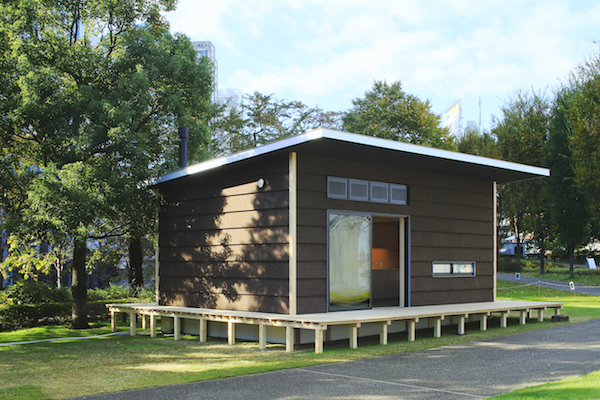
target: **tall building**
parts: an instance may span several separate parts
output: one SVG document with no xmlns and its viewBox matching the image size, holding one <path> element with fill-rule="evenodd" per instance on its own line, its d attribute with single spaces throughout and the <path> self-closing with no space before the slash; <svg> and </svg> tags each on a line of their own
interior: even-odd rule
<svg viewBox="0 0 600 400">
<path fill-rule="evenodd" d="M 214 68 L 214 90 L 212 96 L 212 100 L 215 104 L 218 100 L 218 64 L 215 53 L 215 48 L 211 41 L 200 41 L 196 42 L 191 42 L 197 52 L 197 57 L 199 61 L 204 57 L 208 57 L 212 61 Z"/>
<path fill-rule="evenodd" d="M 229 88 L 218 89 L 218 103 L 226 106 L 226 110 L 230 110 L 230 109 L 239 107 L 242 103 L 243 99 L 243 95 L 241 91 L 242 90 Z"/>
<path fill-rule="evenodd" d="M 445 109 L 442 113 L 442 120 L 444 127 L 449 128 L 450 134 L 456 137 L 460 136 L 461 132 L 460 124 L 461 122 L 462 114 L 461 103 L 458 99 Z"/>
</svg>

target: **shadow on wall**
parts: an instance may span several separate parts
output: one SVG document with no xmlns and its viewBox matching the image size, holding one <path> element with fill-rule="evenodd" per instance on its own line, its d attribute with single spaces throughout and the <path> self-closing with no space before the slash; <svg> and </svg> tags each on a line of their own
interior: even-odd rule
<svg viewBox="0 0 600 400">
<path fill-rule="evenodd" d="M 160 304 L 209 308 L 286 313 L 288 309 L 288 205 L 287 177 L 280 175 L 267 180 L 267 185 L 261 189 L 257 188 L 255 179 L 238 179 L 225 185 L 204 186 L 200 189 L 180 188 L 174 186 L 164 191 L 165 203 L 161 209 L 160 234 Z"/>
</svg>

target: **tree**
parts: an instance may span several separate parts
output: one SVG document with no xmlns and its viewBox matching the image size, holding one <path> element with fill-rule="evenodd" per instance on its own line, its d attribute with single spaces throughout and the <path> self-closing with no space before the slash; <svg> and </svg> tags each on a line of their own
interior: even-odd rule
<svg viewBox="0 0 600 400">
<path fill-rule="evenodd" d="M 573 279 L 574 257 L 574 250 L 589 239 L 589 228 L 590 214 L 585 194 L 577 183 L 575 173 L 571 142 L 572 138 L 571 122 L 569 117 L 574 95 L 572 88 L 565 87 L 557 93 L 552 110 L 552 115 L 550 127 L 550 137 L 548 143 L 548 164 L 552 172 L 549 182 L 549 196 L 552 222 L 556 229 L 556 234 L 559 242 L 566 247 L 569 256 L 570 276 Z"/>
<path fill-rule="evenodd" d="M 578 67 L 574 73 L 570 75 L 569 85 L 572 90 L 572 95 L 568 102 L 568 120 L 571 132 L 569 142 L 572 147 L 572 156 L 575 181 L 587 198 L 594 231 L 600 226 L 600 210 L 598 206 L 600 202 L 600 164 L 598 160 L 600 152 L 600 53 L 596 55 Z M 593 234 L 598 236 L 597 231 Z"/>
<path fill-rule="evenodd" d="M 480 134 L 478 130 L 467 129 L 465 133 L 457 139 L 456 147 L 459 152 L 469 154 L 493 158 L 498 158 L 498 148 L 496 140 L 492 134 L 488 132 L 484 132 Z"/>
<path fill-rule="evenodd" d="M 400 80 L 389 84 L 385 81 L 375 81 L 372 90 L 366 92 L 363 98 L 353 99 L 353 108 L 346 112 L 343 118 L 344 130 L 351 132 L 392 140 L 454 150 L 454 145 L 448 131 L 440 126 L 440 117 L 432 112 L 429 101 L 422 101 L 417 97 L 404 92 Z"/>
<path fill-rule="evenodd" d="M 5 64 L 17 67 L 13 75 L 8 78 L 13 97 L 9 105 L 2 104 L 3 134 L 9 138 L 6 153 L 17 154 L 17 146 L 23 147 L 34 174 L 21 188 L 27 195 L 23 206 L 16 215 L 21 219 L 18 229 L 34 229 L 38 236 L 65 237 L 73 243 L 73 327 L 87 327 L 86 300 L 86 242 L 91 238 L 98 240 L 127 233 L 136 238 L 153 226 L 157 197 L 142 183 L 172 168 L 176 161 L 165 153 L 175 148 L 177 140 L 176 126 L 184 125 L 190 128 L 190 160 L 204 156 L 209 130 L 206 120 L 211 110 L 210 95 L 212 87 L 211 68 L 206 59 L 197 63 L 195 52 L 188 38 L 170 34 L 160 12 L 174 8 L 174 0 L 93 0 L 49 1 L 11 0 L 0 5 L 0 49 L 6 48 L 0 68 Z M 4 39 L 10 45 L 3 47 Z"/>
<path fill-rule="evenodd" d="M 539 94 L 520 91 L 506 104 L 502 108 L 502 120 L 495 120 L 495 126 L 492 131 L 498 139 L 498 145 L 499 155 L 504 159 L 509 161 L 540 166 L 546 166 L 545 151 L 548 138 L 549 110 L 548 100 Z M 512 183 L 500 186 L 500 193 L 503 216 L 512 220 L 517 240 L 517 260 L 520 260 L 521 237 L 525 230 L 531 232 L 536 240 L 540 251 L 540 273 L 544 273 L 544 260 L 547 241 L 550 232 L 549 227 L 548 208 L 546 200 L 547 188 L 547 182 L 542 179 Z"/>
<path fill-rule="evenodd" d="M 252 95 L 245 95 L 241 107 L 228 110 L 223 106 L 220 116 L 212 123 L 213 131 L 212 150 L 215 155 L 224 155 L 266 144 L 279 139 L 301 134 L 310 129 L 319 128 L 339 129 L 340 125 L 339 118 L 340 114 L 335 112 L 326 112 L 317 107 L 312 108 L 299 101 L 289 101 L 275 99 L 273 94 L 265 95 L 255 91 Z"/>
</svg>

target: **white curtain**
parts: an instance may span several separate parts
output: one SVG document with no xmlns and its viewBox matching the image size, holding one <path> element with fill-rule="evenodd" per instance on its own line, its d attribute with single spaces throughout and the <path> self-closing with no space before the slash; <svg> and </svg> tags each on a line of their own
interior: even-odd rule
<svg viewBox="0 0 600 400">
<path fill-rule="evenodd" d="M 371 295 L 371 218 L 367 216 L 329 213 L 329 271 L 330 309 L 368 308 Z"/>
</svg>

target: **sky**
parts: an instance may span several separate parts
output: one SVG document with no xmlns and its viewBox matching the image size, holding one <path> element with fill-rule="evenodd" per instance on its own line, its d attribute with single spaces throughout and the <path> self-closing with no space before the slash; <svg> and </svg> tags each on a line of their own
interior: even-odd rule
<svg viewBox="0 0 600 400">
<path fill-rule="evenodd" d="M 471 120 L 479 122 L 478 98 L 481 98 L 482 129 L 489 130 L 493 125 L 493 116 L 501 118 L 501 108 L 518 90 L 535 91 L 549 96 L 577 66 L 598 54 L 600 37 L 600 0 L 478 1 L 452 0 L 180 0 L 177 9 L 165 14 L 173 33 L 184 33 L 193 41 L 211 41 L 216 49 L 219 88 L 234 88 L 246 93 L 261 92 L 282 100 L 298 100 L 310 106 L 318 106 L 327 111 L 346 111 L 352 107 L 352 100 L 361 97 L 371 89 L 375 80 L 401 81 L 404 91 L 430 102 L 434 113 L 439 114 L 458 99 L 462 102 L 462 126 Z"/>
</svg>

